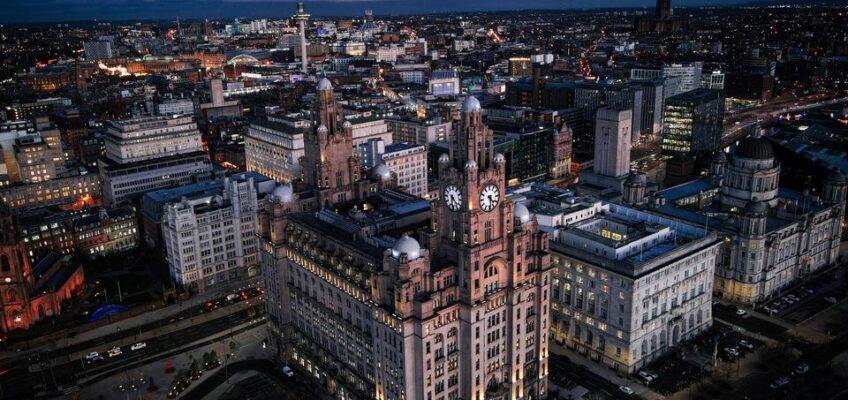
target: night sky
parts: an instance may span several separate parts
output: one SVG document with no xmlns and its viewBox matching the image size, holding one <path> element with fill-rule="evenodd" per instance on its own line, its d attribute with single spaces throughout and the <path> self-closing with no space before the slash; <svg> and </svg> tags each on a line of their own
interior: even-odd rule
<svg viewBox="0 0 848 400">
<path fill-rule="evenodd" d="M 176 19 L 206 18 L 265 17 L 269 18 L 291 16 L 295 1 L 281 0 L 0 0 L 0 22 L 7 23 L 109 20 Z M 394 15 L 480 11 L 497 11 L 521 9 L 562 9 L 612 7 L 653 7 L 655 0 L 606 0 L 596 1 L 574 0 L 391 0 L 384 1 L 334 0 L 306 1 L 307 11 L 316 16 L 343 16 L 362 15 L 365 9 L 373 10 L 376 15 Z M 719 5 L 730 5 L 744 3 L 751 0 L 677 0 L 672 2 L 676 6 Z"/>
</svg>

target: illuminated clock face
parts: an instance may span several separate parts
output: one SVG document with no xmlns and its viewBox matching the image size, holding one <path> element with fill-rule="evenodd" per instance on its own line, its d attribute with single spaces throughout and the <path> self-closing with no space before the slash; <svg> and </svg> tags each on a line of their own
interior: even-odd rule
<svg viewBox="0 0 848 400">
<path fill-rule="evenodd" d="M 487 184 L 481 192 L 480 197 L 480 207 L 483 211 L 488 212 L 493 210 L 497 205 L 499 201 L 499 190 L 496 184 Z"/>
<path fill-rule="evenodd" d="M 462 203 L 462 195 L 458 187 L 454 185 L 447 185 L 444 190 L 444 201 L 448 209 L 455 212 L 460 210 Z"/>
</svg>

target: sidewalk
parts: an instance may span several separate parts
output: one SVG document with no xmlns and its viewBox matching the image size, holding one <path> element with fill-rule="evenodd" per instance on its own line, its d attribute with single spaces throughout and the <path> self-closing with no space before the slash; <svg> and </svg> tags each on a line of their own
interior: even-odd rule
<svg viewBox="0 0 848 400">
<path fill-rule="evenodd" d="M 572 363 L 583 366 L 596 375 L 619 386 L 627 386 L 633 389 L 634 393 L 645 399 L 652 400 L 662 399 L 663 396 L 642 385 L 636 380 L 618 376 L 615 371 L 612 370 L 605 365 L 597 362 L 592 361 L 564 347 L 552 342 L 549 348 L 550 353 L 566 356 Z"/>
</svg>

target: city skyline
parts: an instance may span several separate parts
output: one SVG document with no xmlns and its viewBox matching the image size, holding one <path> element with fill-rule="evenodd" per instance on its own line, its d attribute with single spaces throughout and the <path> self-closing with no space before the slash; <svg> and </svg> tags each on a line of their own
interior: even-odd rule
<svg viewBox="0 0 848 400">
<path fill-rule="evenodd" d="M 14 24 L 66 22 L 147 20 L 160 21 L 179 18 L 194 19 L 252 18 L 256 17 L 277 18 L 287 18 L 296 4 L 294 0 L 198 0 L 168 1 L 150 0 L 142 1 L 120 0 L 46 0 L 26 1 L 14 0 L 5 6 L 5 12 L 0 17 L 0 23 Z M 367 10 L 372 10 L 375 15 L 396 16 L 423 14 L 489 12 L 505 12 L 525 10 L 554 11 L 567 11 L 601 9 L 653 9 L 654 2 L 650 0 L 612 0 L 586 7 L 578 0 L 531 0 L 524 2 L 473 0 L 459 3 L 447 0 L 418 0 L 412 1 L 390 0 L 325 0 L 308 4 L 312 14 L 319 17 L 359 17 Z M 713 7 L 738 6 L 748 4 L 803 4 L 811 1 L 805 0 L 790 1 L 722 0 L 716 1 L 694 0 L 682 0 L 674 3 L 674 7 L 696 7 L 709 6 Z"/>
</svg>

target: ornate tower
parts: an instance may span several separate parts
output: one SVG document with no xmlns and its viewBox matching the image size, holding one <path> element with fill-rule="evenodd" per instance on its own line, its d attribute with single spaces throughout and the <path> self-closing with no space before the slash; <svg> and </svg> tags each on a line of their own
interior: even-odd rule
<svg viewBox="0 0 848 400">
<path fill-rule="evenodd" d="M 505 198 L 505 160 L 502 154 L 494 154 L 493 132 L 483 124 L 481 104 L 474 98 L 469 96 L 463 104 L 456 134 L 451 139 L 450 155 L 440 156 L 440 198 L 432 203 L 433 217 L 428 246 L 434 259 L 454 266 L 458 278 L 459 300 L 464 306 L 460 332 L 469 332 L 469 349 L 481 348 L 464 359 L 460 369 L 468 372 L 469 380 L 460 382 L 460 398 L 514 398 L 520 394 L 528 398 L 544 397 L 547 390 L 547 369 L 548 291 L 550 276 L 550 259 L 547 235 L 537 230 L 537 223 L 526 208 Z M 521 349 L 516 349 L 515 343 L 522 343 Z"/>
<path fill-rule="evenodd" d="M 300 159 L 303 175 L 303 181 L 317 190 L 319 197 L 319 206 L 328 208 L 333 205 L 346 202 L 360 197 L 355 184 L 359 180 L 360 160 L 351 154 L 353 147 L 351 126 L 349 122 L 341 122 L 341 118 L 330 81 L 326 78 L 322 78 L 317 85 L 317 101 L 312 133 L 304 139 L 304 156 Z"/>
</svg>

